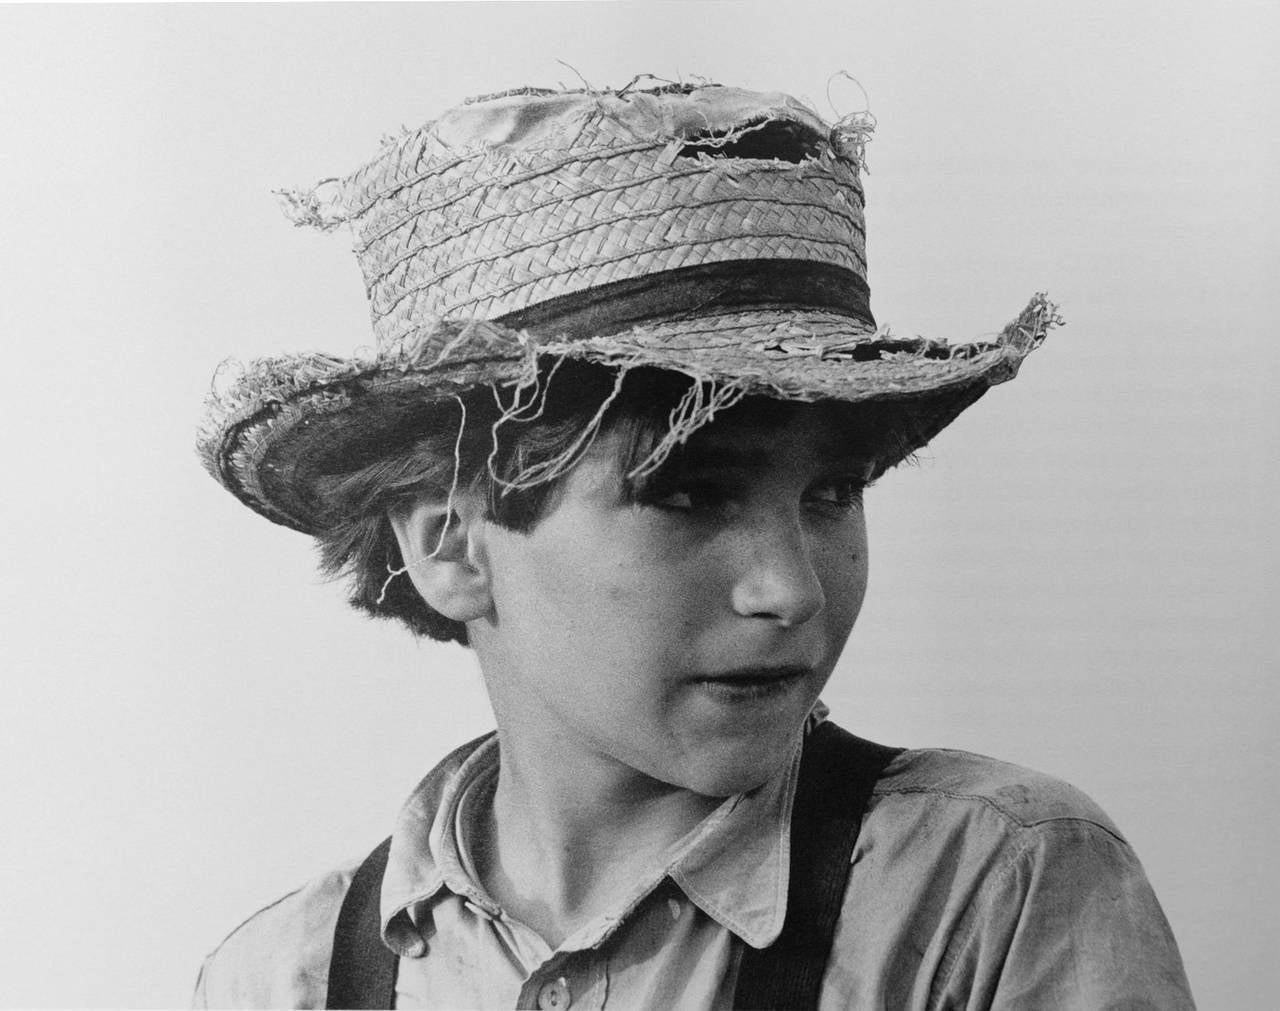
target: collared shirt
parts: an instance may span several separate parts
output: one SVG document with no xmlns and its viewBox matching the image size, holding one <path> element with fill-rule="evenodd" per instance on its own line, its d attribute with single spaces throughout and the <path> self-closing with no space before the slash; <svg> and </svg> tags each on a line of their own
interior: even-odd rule
<svg viewBox="0 0 1280 1011">
<path fill-rule="evenodd" d="M 845 899 L 820 997 L 820 1011 L 853 1008 L 1193 1008 L 1173 936 L 1135 856 L 1108 818 L 1080 791 L 1037 773 L 960 751 L 908 750 L 892 762 L 876 786 L 854 852 Z M 743 945 L 768 946 L 781 930 L 787 899 L 790 815 L 800 755 L 762 788 L 725 800 L 604 914 L 583 925 L 554 951 L 530 928 L 504 913 L 476 880 L 465 839 L 471 806 L 486 803 L 499 767 L 496 739 L 489 737 L 450 754 L 415 790 L 396 824 L 381 897 L 384 942 L 400 955 L 396 1000 L 399 1008 L 730 1008 Z M 307 884 L 247 920 L 205 961 L 194 997 L 197 1007 L 324 1007 L 333 925 L 356 863 Z"/>
</svg>

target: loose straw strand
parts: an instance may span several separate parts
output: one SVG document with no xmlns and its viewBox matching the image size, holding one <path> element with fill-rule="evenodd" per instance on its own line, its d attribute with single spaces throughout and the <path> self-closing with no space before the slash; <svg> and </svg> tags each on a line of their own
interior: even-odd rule
<svg viewBox="0 0 1280 1011">
<path fill-rule="evenodd" d="M 465 403 L 459 395 L 454 395 L 461 413 L 454 451 L 454 465 L 451 483 L 446 503 L 446 513 L 443 525 L 435 548 L 428 554 L 405 564 L 400 569 L 393 569 L 389 562 L 387 566 L 388 575 L 382 586 L 376 602 L 377 607 L 383 604 L 391 582 L 398 576 L 406 573 L 410 567 L 435 558 L 443 548 L 453 515 L 461 467 L 461 445 L 465 431 L 467 415 Z"/>
</svg>

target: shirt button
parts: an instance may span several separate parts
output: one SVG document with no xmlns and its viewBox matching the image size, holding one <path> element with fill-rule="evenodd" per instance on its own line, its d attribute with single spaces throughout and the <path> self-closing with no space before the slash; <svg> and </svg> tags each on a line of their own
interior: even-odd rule
<svg viewBox="0 0 1280 1011">
<path fill-rule="evenodd" d="M 552 982 L 545 984 L 539 991 L 537 1001 L 540 1011 L 563 1011 L 571 1006 L 572 998 L 566 978 L 561 977 Z"/>
</svg>

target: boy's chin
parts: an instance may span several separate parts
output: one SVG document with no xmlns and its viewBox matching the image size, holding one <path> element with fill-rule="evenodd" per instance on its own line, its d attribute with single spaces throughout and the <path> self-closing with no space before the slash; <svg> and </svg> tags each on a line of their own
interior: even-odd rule
<svg viewBox="0 0 1280 1011">
<path fill-rule="evenodd" d="M 794 746 L 776 749 L 758 746 L 750 749 L 726 749 L 707 755 L 693 768 L 682 769 L 676 784 L 695 793 L 710 797 L 723 798 L 754 790 L 785 771 L 794 755 Z"/>
</svg>

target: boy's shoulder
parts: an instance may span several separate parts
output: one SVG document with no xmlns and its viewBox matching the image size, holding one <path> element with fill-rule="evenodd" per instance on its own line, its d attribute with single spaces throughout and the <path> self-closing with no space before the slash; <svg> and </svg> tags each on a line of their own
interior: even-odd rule
<svg viewBox="0 0 1280 1011">
<path fill-rule="evenodd" d="M 900 804 L 950 810 L 957 818 L 972 818 L 985 813 L 994 823 L 1002 823 L 1011 832 L 1070 822 L 1089 824 L 1122 842 L 1126 841 L 1105 811 L 1085 792 L 1059 778 L 1008 762 L 965 751 L 939 748 L 907 749 L 889 764 L 873 791 L 873 803 L 879 804 L 896 799 Z"/>
<path fill-rule="evenodd" d="M 256 912 L 234 929 L 206 959 L 200 971 L 193 1002 L 195 1007 L 305 1007 L 324 1006 L 334 929 L 340 908 L 361 859 L 353 859 L 297 888 Z"/>
<path fill-rule="evenodd" d="M 1009 926 L 1003 921 L 1010 910 L 1024 910 L 1034 922 L 1053 919 L 1052 907 L 1066 908 L 1064 896 L 1080 897 L 1101 890 L 1137 908 L 1155 904 L 1137 854 L 1106 812 L 1086 793 L 1059 778 L 1007 762 L 964 751 L 928 748 L 905 750 L 892 761 L 876 784 L 859 834 L 846 895 L 846 907 L 893 896 L 893 907 L 909 924 L 908 933 L 931 937 L 945 948 L 963 937 L 979 936 Z"/>
<path fill-rule="evenodd" d="M 347 861 L 271 903 L 245 920 L 207 957 L 201 969 L 194 996 L 195 1007 L 324 1007 L 334 930 L 344 898 L 365 855 Z M 461 745 L 444 757 L 416 787 L 400 817 L 414 824 L 429 823 L 445 789 L 456 779 L 462 766 L 494 736 L 490 732 Z"/>
<path fill-rule="evenodd" d="M 1107 814 L 1087 794 L 1056 777 L 973 753 L 943 749 L 910 749 L 897 756 L 878 780 L 858 837 L 827 978 L 833 1006 L 970 1006 L 976 994 L 1012 993 L 1017 1007 L 1193 1007 L 1176 945 L 1138 857 Z"/>
</svg>

